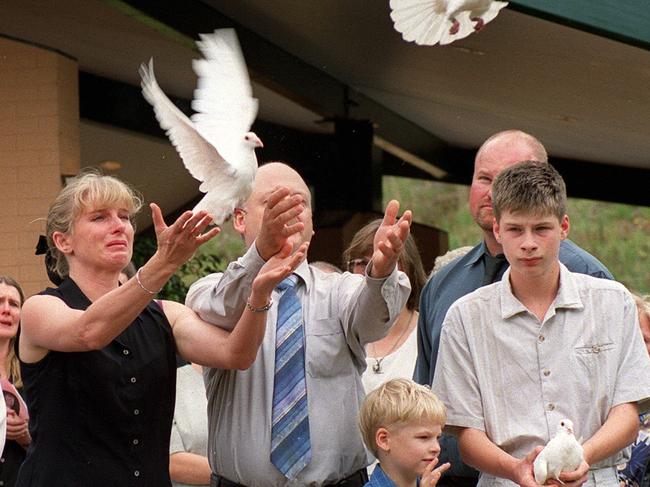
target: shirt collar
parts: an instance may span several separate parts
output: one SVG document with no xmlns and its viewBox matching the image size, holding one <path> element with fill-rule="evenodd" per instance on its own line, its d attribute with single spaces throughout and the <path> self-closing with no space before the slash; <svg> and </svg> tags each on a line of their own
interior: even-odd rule
<svg viewBox="0 0 650 487">
<path fill-rule="evenodd" d="M 304 259 L 293 272 L 296 275 L 300 278 L 298 284 L 299 287 L 302 281 L 304 284 L 307 292 L 309 293 L 311 288 L 312 280 L 311 272 L 310 271 L 309 266 L 306 259 Z"/>
<path fill-rule="evenodd" d="M 559 308 L 569 308 L 580 309 L 584 307 L 578 289 L 575 277 L 572 274 L 562 263 L 559 263 L 560 267 L 560 283 L 557 295 L 551 306 L 556 310 Z M 500 294 L 501 312 L 502 319 L 508 319 L 522 312 L 526 312 L 527 308 L 514 296 L 509 279 L 511 268 L 508 267 L 501 280 L 499 290 Z"/>
<path fill-rule="evenodd" d="M 380 464 L 377 464 L 371 476 L 369 482 L 365 485 L 369 485 L 373 487 L 394 487 L 395 483 L 390 479 L 382 469 Z"/>
<path fill-rule="evenodd" d="M 466 267 L 472 266 L 481 260 L 484 254 L 487 250 L 484 242 L 482 239 L 481 243 L 476 246 L 471 250 L 468 253 Z"/>
</svg>

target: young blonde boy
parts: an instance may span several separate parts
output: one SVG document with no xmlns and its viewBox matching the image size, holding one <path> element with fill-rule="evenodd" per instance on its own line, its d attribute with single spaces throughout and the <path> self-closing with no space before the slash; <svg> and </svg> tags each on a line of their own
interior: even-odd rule
<svg viewBox="0 0 650 487">
<path fill-rule="evenodd" d="M 445 423 L 446 413 L 444 404 L 426 387 L 407 379 L 394 379 L 385 383 L 367 395 L 360 409 L 360 427 L 365 444 L 379 461 L 366 487 L 416 487 L 418 477 L 420 487 L 434 487 L 442 475 L 451 465 L 446 463 L 435 469 L 440 451 L 438 440 Z"/>
</svg>

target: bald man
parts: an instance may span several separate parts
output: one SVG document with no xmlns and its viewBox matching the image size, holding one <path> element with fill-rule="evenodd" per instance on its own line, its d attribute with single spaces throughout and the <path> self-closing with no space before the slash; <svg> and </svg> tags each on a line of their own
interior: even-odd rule
<svg viewBox="0 0 650 487">
<path fill-rule="evenodd" d="M 410 230 L 411 214 L 409 210 L 396 222 L 399 205 L 394 201 L 388 204 L 383 222 L 376 234 L 373 255 L 364 275 L 326 273 L 304 262 L 295 270 L 298 315 L 302 317 L 302 338 L 295 339 L 299 357 L 293 386 L 282 388 L 275 360 L 284 353 L 276 341 L 276 331 L 284 329 L 284 291 L 274 293 L 270 307 L 254 311 L 267 313 L 265 338 L 253 366 L 245 371 L 210 369 L 204 372 L 208 399 L 209 433 L 209 459 L 213 473 L 210 486 L 304 486 L 336 485 L 348 487 L 362 486 L 368 480 L 365 468 L 369 463 L 357 425 L 358 407 L 364 395 L 361 374 L 365 368 L 365 344 L 384 337 L 409 297 L 410 289 L 407 276 L 397 270 L 396 264 Z M 259 167 L 252 194 L 242 208 L 236 211 L 233 220 L 235 230 L 241 234 L 248 249 L 244 256 L 232 263 L 224 273 L 210 275 L 196 282 L 188 293 L 187 304 L 206 320 L 226 329 L 232 329 L 247 303 L 252 281 L 264 262 L 288 243 L 295 249 L 313 236 L 310 192 L 297 171 L 282 163 L 272 163 Z M 305 399 L 276 399 L 279 389 L 299 389 L 305 384 L 307 408 L 294 413 L 293 405 Z M 294 440 L 276 439 L 280 423 L 287 439 L 296 433 L 291 423 L 306 429 Z M 285 407 L 282 415 L 276 414 L 276 404 Z"/>
<path fill-rule="evenodd" d="M 547 152 L 541 142 L 531 135 L 518 130 L 510 130 L 496 133 L 485 141 L 476 154 L 474 170 L 469 196 L 469 210 L 476 224 L 482 229 L 483 240 L 466 254 L 450 263 L 428 281 L 421 294 L 418 328 L 418 356 L 413 379 L 422 384 L 432 385 L 438 354 L 442 324 L 449 307 L 458 299 L 483 286 L 500 280 L 509 265 L 503 254 L 503 250 L 493 234 L 492 225 L 494 217 L 492 209 L 492 182 L 500 171 L 518 162 L 527 161 L 548 162 Z M 476 485 L 478 472 L 462 463 L 455 438 L 442 435 L 440 463 L 451 462 L 452 466 L 438 485 L 471 486 Z M 559 259 L 570 271 L 612 280 L 612 275 L 601 262 L 569 240 L 563 240 L 560 248 Z"/>
</svg>

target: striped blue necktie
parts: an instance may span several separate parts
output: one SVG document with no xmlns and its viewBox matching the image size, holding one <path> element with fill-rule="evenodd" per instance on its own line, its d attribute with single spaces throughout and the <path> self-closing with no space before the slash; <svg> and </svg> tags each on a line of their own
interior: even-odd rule
<svg viewBox="0 0 650 487">
<path fill-rule="evenodd" d="M 303 322 L 301 305 L 296 292 L 297 277 L 293 275 L 284 279 L 277 287 L 280 292 L 284 291 L 279 301 L 276 334 L 275 368 L 272 412 L 271 461 L 287 478 L 293 480 L 310 462 L 311 454 L 307 396 L 305 376 L 305 359 Z"/>
</svg>

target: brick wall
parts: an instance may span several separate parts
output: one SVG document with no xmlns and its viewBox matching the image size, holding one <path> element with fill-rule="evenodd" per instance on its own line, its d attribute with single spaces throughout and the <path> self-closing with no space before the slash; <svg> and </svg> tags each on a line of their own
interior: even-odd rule
<svg viewBox="0 0 650 487">
<path fill-rule="evenodd" d="M 0 181 L 0 274 L 8 274 L 20 282 L 26 294 L 30 295 L 44 288 L 49 282 L 43 266 L 43 256 L 34 256 L 34 250 L 39 234 L 44 232 L 44 219 L 49 205 L 62 186 L 62 175 L 77 174 L 80 165 L 79 142 L 78 69 L 76 61 L 50 50 L 0 37 L 0 172 L 3 176 Z"/>
</svg>

